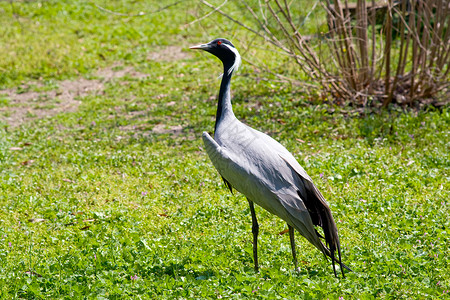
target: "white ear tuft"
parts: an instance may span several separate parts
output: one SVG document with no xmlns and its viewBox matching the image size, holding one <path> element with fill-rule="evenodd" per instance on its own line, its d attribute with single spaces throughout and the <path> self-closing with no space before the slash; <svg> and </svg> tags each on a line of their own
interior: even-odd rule
<svg viewBox="0 0 450 300">
<path fill-rule="evenodd" d="M 236 48 L 234 48 L 234 47 L 224 43 L 223 45 L 230 49 L 235 55 L 235 59 L 234 63 L 228 71 L 228 75 L 230 75 L 233 71 L 237 71 L 239 67 L 241 64 L 241 57 Z"/>
</svg>

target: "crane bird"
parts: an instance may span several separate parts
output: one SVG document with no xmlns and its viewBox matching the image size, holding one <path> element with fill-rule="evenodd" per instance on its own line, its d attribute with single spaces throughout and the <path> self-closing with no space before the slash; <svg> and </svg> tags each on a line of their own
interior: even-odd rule
<svg viewBox="0 0 450 300">
<path fill-rule="evenodd" d="M 253 247 L 253 253 L 255 272 L 259 270 L 257 250 L 257 241 L 259 229 L 254 207 L 255 203 L 287 222 L 293 259 L 296 271 L 298 268 L 295 246 L 294 233 L 295 229 L 326 256 L 331 258 L 333 267 L 334 275 L 337 276 L 335 262 L 339 264 L 344 277 L 343 268 L 350 269 L 342 263 L 339 238 L 336 225 L 327 202 L 312 181 L 310 177 L 286 148 L 269 136 L 242 123 L 235 116 L 232 109 L 230 90 L 230 81 L 233 73 L 239 67 L 241 60 L 240 54 L 231 42 L 226 39 L 220 38 L 208 43 L 190 47 L 190 49 L 199 49 L 204 50 L 218 57 L 223 63 L 224 71 L 220 87 L 215 125 L 214 138 L 204 131 L 202 136 L 206 151 L 213 164 L 232 193 L 233 188 L 245 195 L 249 203 L 252 219 Z M 323 236 L 316 230 L 315 226 L 321 227 L 323 231 Z M 337 250 L 338 258 L 334 257 Z M 321 239 L 325 240 L 325 246 Z"/>
</svg>

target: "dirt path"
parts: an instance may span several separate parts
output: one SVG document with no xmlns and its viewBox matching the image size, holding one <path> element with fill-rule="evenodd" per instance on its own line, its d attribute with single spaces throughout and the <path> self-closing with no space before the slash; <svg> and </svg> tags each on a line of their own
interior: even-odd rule
<svg viewBox="0 0 450 300">
<path fill-rule="evenodd" d="M 110 67 L 98 70 L 95 74 L 100 79 L 88 79 L 82 78 L 75 80 L 69 80 L 61 81 L 57 83 L 58 88 L 53 90 L 39 91 L 43 89 L 44 85 L 39 82 L 32 82 L 20 86 L 16 88 L 0 90 L 0 98 L 6 98 L 8 102 L 6 106 L 0 108 L 0 122 L 5 122 L 10 127 L 15 128 L 26 122 L 47 117 L 51 117 L 62 112 L 72 112 L 76 111 L 81 103 L 80 99 L 88 95 L 102 93 L 104 90 L 104 84 L 109 81 L 126 76 L 137 78 L 144 78 L 150 75 L 136 71 L 133 67 L 123 67 L 118 64 L 115 64 Z M 191 57 L 188 53 L 182 51 L 182 48 L 178 46 L 162 46 L 156 48 L 155 51 L 148 54 L 147 59 L 153 61 L 175 61 Z"/>
<path fill-rule="evenodd" d="M 76 111 L 81 102 L 79 99 L 90 94 L 95 94 L 103 92 L 104 88 L 104 83 L 116 78 L 124 77 L 126 75 L 137 78 L 142 78 L 148 75 L 136 71 L 131 67 L 127 67 L 117 70 L 117 66 L 113 66 L 100 70 L 95 74 L 102 79 L 88 79 L 82 78 L 75 80 L 66 80 L 58 82 L 58 88 L 54 90 L 44 91 L 35 91 L 43 87 L 42 83 L 38 82 L 22 85 L 15 89 L 0 90 L 0 95 L 6 96 L 9 101 L 7 106 L 0 108 L 0 120 L 5 122 L 11 127 L 16 127 L 24 123 L 37 119 L 54 116 L 59 113 Z"/>
</svg>

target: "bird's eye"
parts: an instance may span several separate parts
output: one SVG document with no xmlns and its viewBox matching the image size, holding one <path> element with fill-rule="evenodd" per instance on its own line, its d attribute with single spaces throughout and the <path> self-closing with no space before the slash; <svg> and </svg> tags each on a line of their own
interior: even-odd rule
<svg viewBox="0 0 450 300">
<path fill-rule="evenodd" d="M 217 45 L 221 45 L 222 43 L 222 41 L 218 41 L 217 44 Z"/>
</svg>

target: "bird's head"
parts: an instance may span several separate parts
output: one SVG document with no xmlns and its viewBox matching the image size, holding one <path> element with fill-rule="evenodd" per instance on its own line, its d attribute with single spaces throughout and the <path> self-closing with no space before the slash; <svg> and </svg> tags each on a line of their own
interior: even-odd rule
<svg viewBox="0 0 450 300">
<path fill-rule="evenodd" d="M 206 44 L 202 44 L 190 47 L 190 49 L 199 49 L 204 50 L 214 55 L 220 59 L 223 63 L 225 69 L 229 75 L 235 70 L 237 70 L 241 62 L 241 58 L 237 50 L 234 46 L 228 39 L 218 38 Z"/>
</svg>

